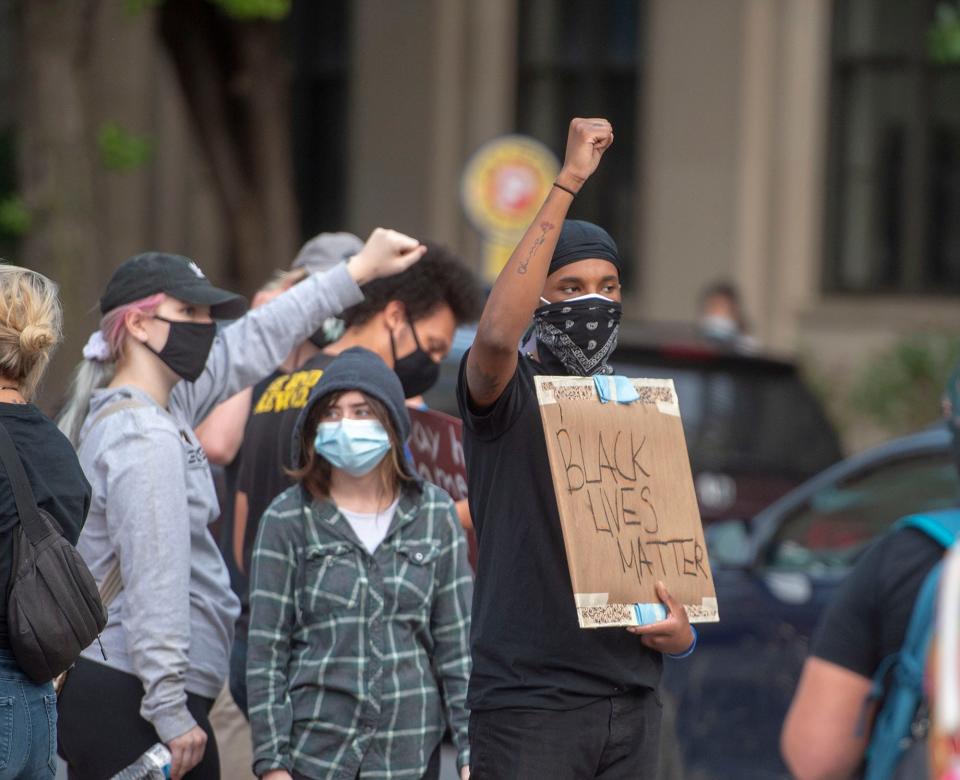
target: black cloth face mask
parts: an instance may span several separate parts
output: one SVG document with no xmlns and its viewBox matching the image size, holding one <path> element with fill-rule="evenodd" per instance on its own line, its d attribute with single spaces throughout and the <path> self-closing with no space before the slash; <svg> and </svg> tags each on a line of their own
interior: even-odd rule
<svg viewBox="0 0 960 780">
<path fill-rule="evenodd" d="M 390 333 L 391 346 L 394 362 L 394 371 L 400 380 L 404 393 L 405 398 L 412 398 L 423 394 L 435 385 L 439 377 L 440 367 L 422 347 L 412 321 L 408 320 L 408 324 L 411 330 L 417 348 L 410 354 L 401 358 L 397 357 L 395 341 L 392 331 Z"/>
<path fill-rule="evenodd" d="M 540 362 L 546 369 L 560 375 L 591 376 L 597 374 L 610 374 L 614 371 L 607 363 L 616 347 L 622 312 L 621 304 L 599 295 L 588 295 L 555 303 L 544 302 L 534 313 L 534 334 L 538 343 L 538 354 Z"/>
<path fill-rule="evenodd" d="M 168 323 L 169 329 L 167 340 L 163 348 L 158 351 L 146 344 L 149 349 L 176 374 L 188 382 L 195 382 L 204 370 L 218 330 L 215 323 L 200 323 L 177 321 L 154 315 L 154 319 Z"/>
</svg>

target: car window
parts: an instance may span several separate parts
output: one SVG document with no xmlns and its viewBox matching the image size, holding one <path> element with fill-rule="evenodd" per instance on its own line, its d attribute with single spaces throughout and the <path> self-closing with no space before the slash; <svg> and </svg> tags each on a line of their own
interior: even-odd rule
<svg viewBox="0 0 960 780">
<path fill-rule="evenodd" d="M 781 527 L 767 557 L 767 564 L 778 569 L 815 571 L 849 566 L 872 539 L 889 528 L 898 519 L 906 515 L 955 505 L 960 491 L 960 481 L 954 461 L 946 453 L 910 456 L 890 461 L 819 489 L 804 506 L 789 517 Z"/>
<path fill-rule="evenodd" d="M 703 372 L 691 369 L 659 366 L 648 366 L 633 364 L 623 364 L 613 361 L 615 370 L 619 374 L 635 378 L 654 379 L 672 379 L 678 396 L 685 436 L 688 442 L 694 441 L 698 438 L 703 419 L 705 382 Z"/>
<path fill-rule="evenodd" d="M 632 377 L 673 378 L 677 390 L 688 448 L 694 470 L 781 476 L 804 479 L 837 462 L 841 456 L 836 434 L 818 402 L 795 372 L 751 370 L 747 367 L 733 368 L 726 364 L 707 364 L 694 368 L 644 364 L 640 362 L 615 362 L 616 371 Z"/>
</svg>

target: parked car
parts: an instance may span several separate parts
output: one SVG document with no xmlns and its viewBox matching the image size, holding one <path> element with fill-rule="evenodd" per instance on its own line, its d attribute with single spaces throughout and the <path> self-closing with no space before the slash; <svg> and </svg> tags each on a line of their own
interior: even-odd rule
<svg viewBox="0 0 960 780">
<path fill-rule="evenodd" d="M 818 619 L 839 585 L 863 550 L 903 515 L 958 505 L 960 478 L 951 454 L 949 434 L 943 425 L 884 444 L 842 461 L 801 485 L 746 522 L 731 520 L 713 525 L 706 533 L 719 604 L 720 623 L 700 625 L 700 644 L 690 659 L 666 662 L 664 687 L 669 711 L 675 712 L 681 766 L 668 776 L 693 780 L 770 780 L 790 777 L 779 756 L 779 733 Z"/>
<path fill-rule="evenodd" d="M 749 517 L 809 477 L 842 458 L 838 435 L 793 363 L 754 352 L 738 351 L 683 326 L 623 323 L 619 345 L 611 363 L 618 374 L 640 378 L 672 378 L 676 386 L 702 517 L 706 523 L 729 517 Z M 439 383 L 425 396 L 431 408 L 458 415 L 455 392 L 460 360 L 474 339 L 475 329 L 459 328 L 450 354 L 442 365 Z"/>
</svg>

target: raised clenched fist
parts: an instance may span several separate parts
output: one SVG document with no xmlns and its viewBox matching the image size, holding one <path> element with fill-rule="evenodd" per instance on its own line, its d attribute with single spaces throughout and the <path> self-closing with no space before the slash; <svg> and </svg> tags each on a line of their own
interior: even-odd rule
<svg viewBox="0 0 960 780">
<path fill-rule="evenodd" d="M 378 278 L 389 276 L 402 272 L 423 257 L 427 249 L 415 239 L 397 231 L 378 227 L 374 229 L 361 251 L 348 261 L 348 270 L 357 282 L 361 285 Z"/>
<path fill-rule="evenodd" d="M 614 140 L 613 128 L 608 120 L 601 118 L 573 118 L 569 127 L 564 163 L 557 182 L 577 192 L 598 166 L 603 153 L 608 149 Z"/>
</svg>

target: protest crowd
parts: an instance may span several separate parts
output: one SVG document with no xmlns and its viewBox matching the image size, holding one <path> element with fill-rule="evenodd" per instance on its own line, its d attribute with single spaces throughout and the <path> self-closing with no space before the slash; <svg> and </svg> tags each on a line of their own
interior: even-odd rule
<svg viewBox="0 0 960 780">
<path fill-rule="evenodd" d="M 174 780 L 440 778 L 442 745 L 451 743 L 460 780 L 658 778 L 663 707 L 659 691 L 665 658 L 684 659 L 697 651 L 698 635 L 680 598 L 657 576 L 653 615 L 628 626 L 584 629 L 581 592 L 574 602 L 567 549 L 538 399 L 545 378 L 596 378 L 600 393 L 608 376 L 622 317 L 621 260 L 615 239 L 599 225 L 568 218 L 568 210 L 614 143 L 614 128 L 602 117 L 571 121 L 562 170 L 484 301 L 480 283 L 453 250 L 392 229 L 376 228 L 365 242 L 348 233 L 321 233 L 269 280 L 251 302 L 213 285 L 190 258 L 150 250 L 120 262 L 99 298 L 100 325 L 87 342 L 57 420 L 51 420 L 31 401 L 62 335 L 57 282 L 13 264 L 0 267 L 0 585 L 8 597 L 0 600 L 0 725 L 11 723 L 9 744 L 0 743 L 0 778 L 54 778 L 60 756 L 70 780 L 107 780 L 160 754 Z M 879 665 L 902 646 L 918 592 L 960 525 L 950 515 L 935 540 L 916 524 L 899 527 L 867 552 L 827 613 L 783 729 L 782 755 L 798 778 L 859 777 L 885 702 L 872 694 Z M 470 500 L 458 501 L 420 475 L 407 442 L 460 325 L 473 323 L 477 332 L 461 363 L 456 390 Z M 704 292 L 703 322 L 723 336 L 746 327 L 735 291 L 721 284 Z M 31 599 L 65 635 L 85 637 L 72 658 L 42 626 L 29 632 Z M 960 378 L 948 387 L 950 425 L 960 441 Z M 679 544 L 665 552 L 681 569 L 705 567 Z M 633 562 L 639 576 L 656 554 L 639 548 Z M 465 527 L 476 531 L 477 558 L 471 566 Z M 210 464 L 223 468 L 225 488 L 217 495 Z M 612 450 L 618 478 L 629 481 L 627 469 Z M 636 513 L 622 491 L 622 521 Z M 43 551 L 53 538 L 62 543 L 55 559 Z"/>
</svg>

